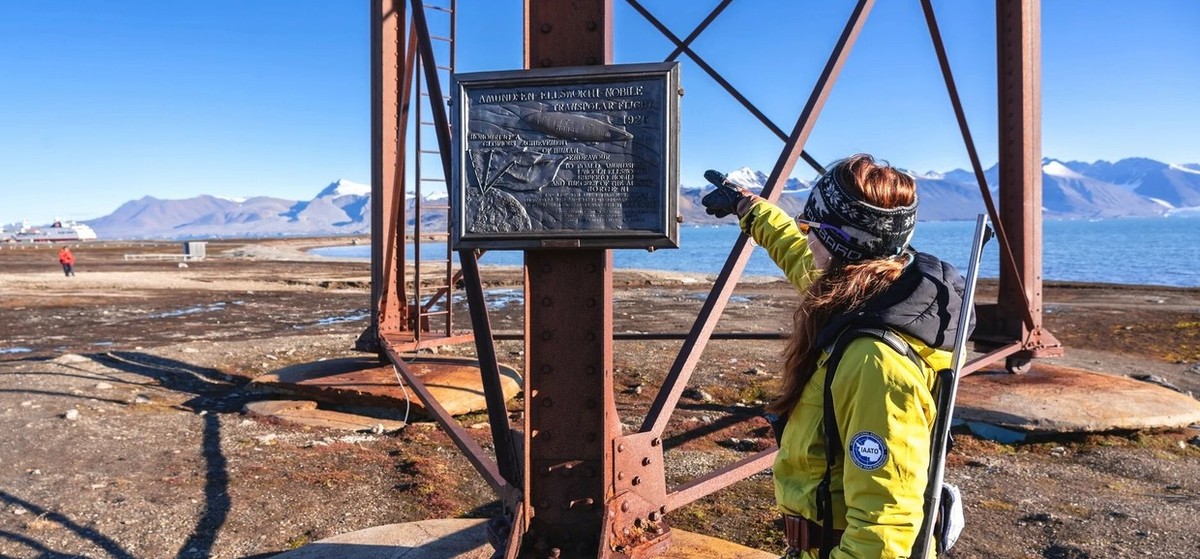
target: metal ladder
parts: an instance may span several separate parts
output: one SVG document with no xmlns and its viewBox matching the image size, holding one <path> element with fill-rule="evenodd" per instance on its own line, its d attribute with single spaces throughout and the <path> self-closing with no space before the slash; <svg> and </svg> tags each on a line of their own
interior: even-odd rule
<svg viewBox="0 0 1200 559">
<path fill-rule="evenodd" d="M 449 97 L 438 100 L 431 99 L 419 56 L 416 71 L 416 101 L 414 139 L 414 180 L 411 224 L 403 223 L 405 243 L 412 245 L 413 290 L 409 304 L 408 327 L 419 345 L 423 337 L 432 338 L 451 337 L 453 332 L 454 284 L 453 254 L 450 245 L 450 205 L 448 177 L 443 176 L 435 124 L 431 119 L 434 102 L 446 103 Z M 430 37 L 436 50 L 435 59 L 449 61 L 446 65 L 438 64 L 436 68 L 442 91 L 447 91 L 455 65 L 456 8 L 457 0 L 448 0 L 447 6 L 423 5 L 431 28 Z M 425 192 L 440 190 L 447 195 L 434 202 L 425 201 Z M 433 268 L 432 275 L 441 279 L 426 285 L 422 280 Z M 445 252 L 426 259 L 424 253 L 426 248 Z M 446 35 L 434 35 L 432 29 L 446 29 Z M 439 224 L 436 230 L 425 230 L 427 225 Z"/>
</svg>

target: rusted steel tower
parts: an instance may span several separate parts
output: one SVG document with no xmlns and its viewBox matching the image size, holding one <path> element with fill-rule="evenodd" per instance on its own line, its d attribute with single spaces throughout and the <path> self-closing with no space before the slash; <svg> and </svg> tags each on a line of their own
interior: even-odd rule
<svg viewBox="0 0 1200 559">
<path fill-rule="evenodd" d="M 613 398 L 612 254 L 610 249 L 549 249 L 525 251 L 525 423 L 517 429 L 510 424 L 499 388 L 499 371 L 475 251 L 459 252 L 460 268 L 427 300 L 408 298 L 409 271 L 405 257 L 407 125 L 411 117 L 414 81 L 425 85 L 443 178 L 451 176 L 451 137 L 437 59 L 423 0 L 372 0 L 372 193 L 373 197 L 372 322 L 358 346 L 387 356 L 502 500 L 508 512 L 492 526 L 497 545 L 506 557 L 653 556 L 669 548 L 672 535 L 665 516 L 671 511 L 769 467 L 776 451 L 769 449 L 670 489 L 664 479 L 662 433 L 708 341 L 724 337 L 715 328 L 752 251 L 746 235 L 739 237 L 689 333 L 647 335 L 685 340 L 640 429 L 624 435 Z M 1030 358 L 1056 354 L 1062 346 L 1041 325 L 1039 3 L 1035 0 L 997 1 L 1000 135 L 1000 207 L 993 202 L 962 109 L 930 0 L 921 0 L 928 26 L 979 187 L 1001 242 L 1000 294 L 996 304 L 981 308 L 977 343 L 991 352 L 965 367 L 971 373 L 1005 358 L 1010 370 L 1022 371 Z M 872 0 L 858 0 L 790 132 L 775 124 L 689 47 L 732 1 L 723 0 L 682 40 L 636 0 L 626 1 L 677 46 L 666 61 L 686 55 L 785 143 L 761 195 L 774 201 L 801 158 L 820 171 L 820 165 L 803 148 L 873 5 Z M 525 0 L 525 67 L 530 68 L 607 65 L 612 59 L 612 0 Z M 409 365 L 416 349 L 474 339 L 488 407 L 495 455 L 486 452 L 430 396 Z M 473 333 L 457 332 L 449 325 L 435 333 L 424 318 L 440 296 L 450 305 L 452 288 L 461 284 L 469 304 Z M 410 279 L 419 294 L 420 273 Z"/>
</svg>

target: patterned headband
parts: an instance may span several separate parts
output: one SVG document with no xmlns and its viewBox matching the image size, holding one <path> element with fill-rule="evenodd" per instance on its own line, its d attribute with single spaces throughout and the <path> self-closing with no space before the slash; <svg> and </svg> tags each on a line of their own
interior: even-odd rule
<svg viewBox="0 0 1200 559">
<path fill-rule="evenodd" d="M 909 243 L 915 227 L 917 203 L 916 198 L 911 205 L 894 208 L 883 208 L 869 204 L 846 190 L 836 177 L 838 169 L 834 168 L 821 177 L 814 186 L 802 214 L 804 219 L 838 227 L 850 235 L 848 240 L 825 228 L 813 229 L 814 233 L 831 254 L 845 261 L 855 262 L 865 260 L 894 257 L 902 253 Z"/>
</svg>

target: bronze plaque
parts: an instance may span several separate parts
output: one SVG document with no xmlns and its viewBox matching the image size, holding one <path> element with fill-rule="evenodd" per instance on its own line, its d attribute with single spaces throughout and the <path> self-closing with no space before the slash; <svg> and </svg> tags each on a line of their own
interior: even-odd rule
<svg viewBox="0 0 1200 559">
<path fill-rule="evenodd" d="M 454 76 L 452 108 L 455 149 L 451 191 L 454 210 L 453 245 L 455 249 L 523 249 L 579 247 L 606 248 L 674 248 L 678 246 L 677 208 L 678 186 L 678 114 L 680 90 L 677 62 L 657 64 L 620 65 L 462 74 Z"/>
</svg>

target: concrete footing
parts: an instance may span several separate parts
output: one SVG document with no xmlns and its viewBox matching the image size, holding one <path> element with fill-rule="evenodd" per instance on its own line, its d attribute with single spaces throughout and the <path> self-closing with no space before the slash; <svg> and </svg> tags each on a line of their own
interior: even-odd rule
<svg viewBox="0 0 1200 559">
<path fill-rule="evenodd" d="M 275 555 L 274 559 L 489 559 L 495 550 L 486 542 L 485 519 L 435 519 L 414 522 L 379 526 L 337 536 L 309 544 L 295 550 Z M 779 554 L 757 550 L 722 540 L 672 528 L 672 546 L 665 554 L 658 556 L 664 559 L 777 559 Z"/>
<path fill-rule="evenodd" d="M 1002 372 L 980 372 L 962 379 L 955 408 L 955 421 L 965 423 L 984 437 L 992 426 L 1020 435 L 1027 434 L 1079 433 L 1162 428 L 1177 428 L 1200 422 L 1200 402 L 1190 396 L 1150 383 L 1123 377 L 1035 362 L 1030 371 L 1021 375 Z"/>
</svg>

